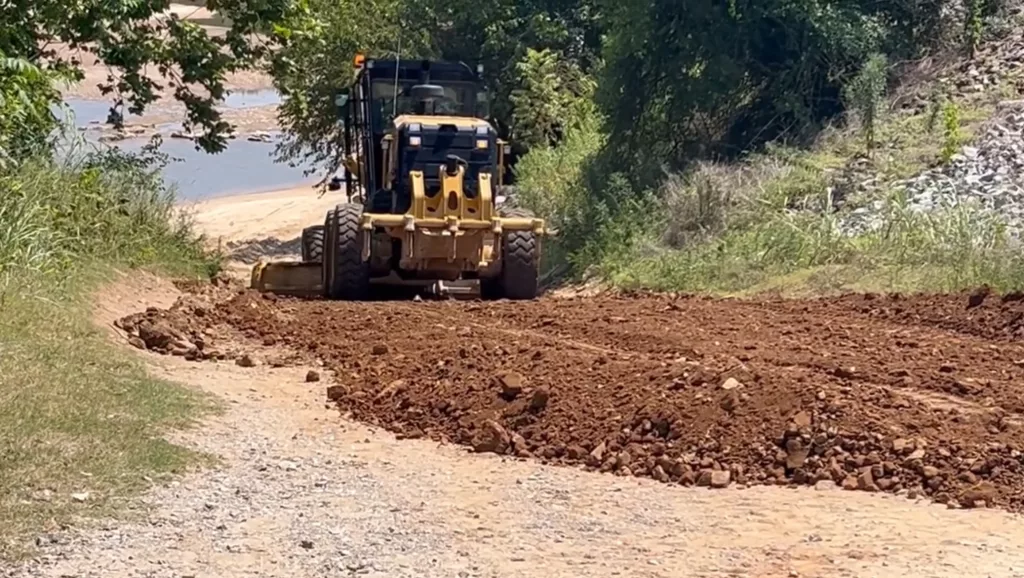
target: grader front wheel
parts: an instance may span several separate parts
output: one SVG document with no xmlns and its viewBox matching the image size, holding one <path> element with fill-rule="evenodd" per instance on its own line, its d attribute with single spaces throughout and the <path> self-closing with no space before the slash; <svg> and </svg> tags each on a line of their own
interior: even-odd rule
<svg viewBox="0 0 1024 578">
<path fill-rule="evenodd" d="M 325 296 L 331 299 L 350 300 L 363 300 L 369 296 L 370 282 L 370 273 L 369 264 L 362 259 L 363 233 L 361 226 L 362 205 L 352 203 L 341 204 L 327 213 L 325 224 L 323 271 L 323 284 Z"/>
<path fill-rule="evenodd" d="M 499 277 L 481 280 L 481 294 L 486 299 L 494 299 L 505 298 L 513 300 L 529 300 L 537 297 L 539 290 L 539 253 L 536 235 L 531 231 L 510 231 L 503 234 L 501 255 L 502 265 Z M 533 213 L 525 209 L 503 207 L 500 211 L 502 217 L 523 218 L 533 218 Z"/>
</svg>

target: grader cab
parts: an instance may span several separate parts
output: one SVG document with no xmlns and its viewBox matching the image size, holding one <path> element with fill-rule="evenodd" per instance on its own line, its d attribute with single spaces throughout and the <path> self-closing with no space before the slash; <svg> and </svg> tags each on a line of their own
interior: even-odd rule
<svg viewBox="0 0 1024 578">
<path fill-rule="evenodd" d="M 521 209 L 508 209 L 496 202 L 503 187 L 507 147 L 488 120 L 488 99 L 479 72 L 462 63 L 358 59 L 354 83 L 337 94 L 336 103 L 344 131 L 344 179 L 336 179 L 330 188 L 344 191 L 349 200 L 328 211 L 323 225 L 305 228 L 302 235 L 303 264 L 259 264 L 253 273 L 253 286 L 266 291 L 295 293 L 294 289 L 320 293 L 331 299 L 360 300 L 370 297 L 376 284 L 473 287 L 484 298 L 534 299 L 538 292 L 538 273 L 544 221 Z M 319 286 L 309 291 L 318 268 Z"/>
</svg>

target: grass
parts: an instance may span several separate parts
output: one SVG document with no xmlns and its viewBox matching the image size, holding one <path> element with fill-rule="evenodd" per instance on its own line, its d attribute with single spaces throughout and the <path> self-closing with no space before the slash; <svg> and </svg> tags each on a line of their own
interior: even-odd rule
<svg viewBox="0 0 1024 578">
<path fill-rule="evenodd" d="M 910 210 L 894 184 L 943 163 L 943 150 L 969 143 L 995 109 L 998 101 L 1014 96 L 1002 88 L 941 107 L 937 121 L 928 111 L 910 115 L 891 112 L 881 118 L 875 130 L 875 148 L 869 152 L 856 125 L 824 130 L 816 146 L 803 150 L 771 145 L 764 152 L 730 164 L 700 163 L 683 175 L 668 175 L 657 194 L 656 206 L 645 205 L 640 211 L 620 211 L 589 229 L 577 225 L 574 258 L 589 272 L 618 287 L 742 296 L 767 293 L 802 297 L 850 291 L 953 291 L 985 284 L 999 290 L 1024 287 L 1024 257 L 997 220 L 968 206 L 939 209 L 925 215 Z M 854 237 L 840 230 L 840 218 L 865 206 L 882 207 L 883 227 Z M 575 206 L 549 210 L 547 214 L 595 214 L 586 210 L 594 195 L 576 195 Z M 543 156 L 577 161 L 579 150 L 547 151 Z M 836 192 L 844 193 L 845 203 L 837 212 L 833 204 Z M 638 199 L 646 196 L 628 190 L 616 197 Z"/>
<path fill-rule="evenodd" d="M 174 219 L 173 194 L 160 180 L 157 165 L 116 152 L 62 164 L 41 158 L 0 175 L 0 520 L 0 558 L 13 559 L 30 552 L 33 535 L 73 523 L 77 518 L 125 514 L 131 507 L 131 497 L 158 479 L 203 462 L 206 458 L 163 439 L 168 429 L 184 427 L 217 406 L 211 399 L 171 383 L 149 377 L 141 363 L 109 341 L 90 319 L 90 295 L 105 282 L 116 268 L 150 270 L 168 275 L 202 277 L 217 271 L 218 258 L 207 255 L 187 222 Z M 71 498 L 77 493 L 89 493 L 83 502 Z"/>
<path fill-rule="evenodd" d="M 103 277 L 77 277 L 68 279 L 59 293 L 39 288 L 7 295 L 0 318 L 0 461 L 0 518 L 6 522 L 0 530 L 0 554 L 13 557 L 26 552 L 24 539 L 37 532 L 53 530 L 72 522 L 78 516 L 105 516 L 121 512 L 130 504 L 125 500 L 163 475 L 181 472 L 202 457 L 166 441 L 160 435 L 169 428 L 188 426 L 194 418 L 214 408 L 212 401 L 186 389 L 148 376 L 142 364 L 109 342 L 89 318 L 88 290 L 97 286 Z M 72 500 L 72 493 L 88 492 L 88 500 L 80 503 Z"/>
</svg>

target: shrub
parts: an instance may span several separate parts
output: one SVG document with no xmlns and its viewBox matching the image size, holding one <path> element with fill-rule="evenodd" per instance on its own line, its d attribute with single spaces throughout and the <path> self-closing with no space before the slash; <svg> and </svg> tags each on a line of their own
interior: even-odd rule
<svg viewBox="0 0 1024 578">
<path fill-rule="evenodd" d="M 150 149 L 137 156 L 111 150 L 72 155 L 69 159 L 60 161 L 38 156 L 0 174 L 0 286 L 6 287 L 17 277 L 29 274 L 60 276 L 86 262 L 94 261 L 129 266 L 163 265 L 181 273 L 213 274 L 218 266 L 216 258 L 205 253 L 200 239 L 193 232 L 188 221 L 174 207 L 174 191 L 163 183 L 160 174 L 164 158 Z"/>
</svg>

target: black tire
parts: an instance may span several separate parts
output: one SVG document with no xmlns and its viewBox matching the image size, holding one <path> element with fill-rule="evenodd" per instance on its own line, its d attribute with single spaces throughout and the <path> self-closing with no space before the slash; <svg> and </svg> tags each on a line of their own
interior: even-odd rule
<svg viewBox="0 0 1024 578">
<path fill-rule="evenodd" d="M 325 221 L 324 244 L 325 251 L 322 264 L 324 295 L 330 299 L 349 300 L 363 300 L 369 296 L 370 280 L 370 272 L 369 263 L 362 260 L 363 232 L 361 228 L 362 205 L 351 203 L 339 204 L 335 209 L 328 211 Z"/>
<path fill-rule="evenodd" d="M 500 275 L 493 279 L 485 279 L 481 281 L 481 296 L 487 299 L 507 298 L 513 300 L 527 300 L 536 298 L 539 291 L 539 259 L 536 235 L 531 231 L 510 231 L 503 234 L 502 251 L 502 266 Z M 534 216 L 532 212 L 521 208 L 503 207 L 498 211 L 502 217 L 521 218 L 530 218 Z"/>
<path fill-rule="evenodd" d="M 324 236 L 325 227 L 322 225 L 316 225 L 302 229 L 301 238 L 301 243 L 302 261 L 312 263 L 321 263 L 323 258 Z"/>
</svg>

